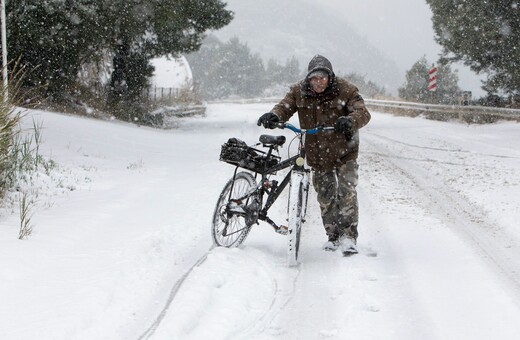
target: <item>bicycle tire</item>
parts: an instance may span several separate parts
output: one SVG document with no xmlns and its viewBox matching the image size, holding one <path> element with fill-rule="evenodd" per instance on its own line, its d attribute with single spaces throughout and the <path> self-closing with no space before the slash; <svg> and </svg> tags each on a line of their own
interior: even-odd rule
<svg viewBox="0 0 520 340">
<path fill-rule="evenodd" d="M 213 241 L 216 246 L 229 247 L 238 247 L 246 238 L 251 228 L 252 223 L 246 223 L 245 213 L 241 214 L 236 214 L 230 213 L 227 209 L 231 199 L 235 199 L 243 196 L 252 189 L 256 187 L 256 181 L 250 173 L 244 172 L 239 172 L 231 179 L 225 185 L 218 199 L 213 216 L 212 227 L 212 233 Z M 250 197 L 241 206 L 247 206 L 256 197 Z M 230 196 L 231 187 L 233 191 Z"/>
<path fill-rule="evenodd" d="M 289 266 L 296 266 L 298 263 L 298 259 L 302 225 L 303 221 L 303 199 L 304 193 L 303 174 L 294 171 L 291 175 L 291 182 L 289 195 L 288 212 L 288 229 L 287 238 L 288 236 L 287 258 Z"/>
</svg>

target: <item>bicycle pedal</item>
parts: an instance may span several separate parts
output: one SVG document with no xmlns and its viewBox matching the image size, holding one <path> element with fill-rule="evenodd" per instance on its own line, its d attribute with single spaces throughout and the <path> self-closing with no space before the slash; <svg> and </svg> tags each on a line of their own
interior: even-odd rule
<svg viewBox="0 0 520 340">
<path fill-rule="evenodd" d="M 288 230 L 287 226 L 284 226 L 282 225 L 275 229 L 276 232 L 282 235 L 287 235 L 288 231 Z"/>
</svg>

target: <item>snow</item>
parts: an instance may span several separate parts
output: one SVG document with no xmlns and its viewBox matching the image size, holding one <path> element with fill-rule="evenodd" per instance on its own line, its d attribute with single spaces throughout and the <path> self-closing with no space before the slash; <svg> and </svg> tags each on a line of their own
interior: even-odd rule
<svg viewBox="0 0 520 340">
<path fill-rule="evenodd" d="M 473 125 L 394 116 L 373 112 L 373 119 L 361 134 L 359 198 L 360 202 L 359 254 L 349 258 L 320 250 L 326 239 L 312 189 L 300 247 L 300 266 L 287 267 L 285 236 L 275 234 L 266 223 L 255 226 L 241 248 L 212 248 L 210 225 L 215 201 L 234 168 L 218 161 L 220 145 L 232 136 L 253 144 L 262 133 L 291 134 L 286 131 L 267 131 L 255 125 L 259 115 L 273 107 L 270 103 L 244 104 L 209 104 L 206 117 L 180 119 L 175 130 L 157 130 L 114 121 L 108 122 L 43 111 L 29 111 L 23 122 L 27 129 L 33 125 L 32 118 L 43 123 L 41 153 L 59 165 L 48 175 L 39 172 L 33 176 L 38 193 L 33 193 L 33 234 L 23 241 L 18 240 L 18 209 L 4 207 L 0 216 L 0 339 L 323 339 L 516 339 L 520 331 L 520 237 L 517 225 L 520 218 L 520 137 L 518 123 L 504 122 L 488 125 Z M 279 201 L 271 208 L 274 221 L 283 221 L 287 206 Z"/>
</svg>

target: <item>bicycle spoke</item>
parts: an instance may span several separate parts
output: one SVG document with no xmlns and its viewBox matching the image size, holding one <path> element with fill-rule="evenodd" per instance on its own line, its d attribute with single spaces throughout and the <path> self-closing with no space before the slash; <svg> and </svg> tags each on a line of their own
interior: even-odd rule
<svg viewBox="0 0 520 340">
<path fill-rule="evenodd" d="M 252 195 L 256 187 L 256 182 L 251 174 L 243 172 L 236 174 L 235 178 L 229 181 L 224 188 L 220 196 L 215 210 L 213 224 L 213 240 L 216 245 L 230 247 L 241 244 L 249 232 L 252 218 L 249 217 L 250 212 L 248 205 L 252 199 Z"/>
</svg>

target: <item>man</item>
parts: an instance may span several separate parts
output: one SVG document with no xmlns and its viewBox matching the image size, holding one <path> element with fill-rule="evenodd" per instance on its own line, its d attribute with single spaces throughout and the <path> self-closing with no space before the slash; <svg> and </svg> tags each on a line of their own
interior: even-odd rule
<svg viewBox="0 0 520 340">
<path fill-rule="evenodd" d="M 357 160 L 359 144 L 359 129 L 366 125 L 371 117 L 356 86 L 344 79 L 335 76 L 330 60 L 317 54 L 309 63 L 307 76 L 300 82 L 292 86 L 284 98 L 270 112 L 263 114 L 257 122 L 267 128 L 274 128 L 278 122 L 286 122 L 297 111 L 301 128 L 308 129 L 318 126 L 333 126 L 336 130 L 306 136 L 305 143 L 307 164 L 313 169 L 312 183 L 316 191 L 324 226 L 328 240 L 323 246 L 323 250 L 334 251 L 340 248 L 344 256 L 358 253 L 356 244 L 358 233 L 358 207 L 356 187 L 358 179 L 358 167 Z"/>
</svg>

